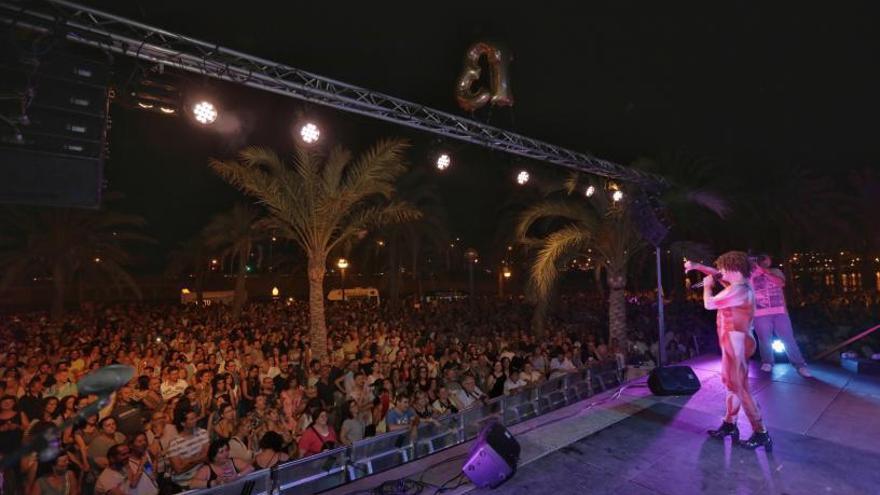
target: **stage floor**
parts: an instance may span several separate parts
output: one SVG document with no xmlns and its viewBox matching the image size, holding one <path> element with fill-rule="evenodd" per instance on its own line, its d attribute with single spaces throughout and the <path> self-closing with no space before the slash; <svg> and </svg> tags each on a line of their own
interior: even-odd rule
<svg viewBox="0 0 880 495">
<path fill-rule="evenodd" d="M 752 367 L 749 378 L 775 445 L 772 454 L 733 447 L 729 438 L 723 441 L 707 437 L 705 430 L 719 425 L 726 393 L 719 379 L 720 358 L 706 356 L 689 362 L 701 379 L 702 389 L 692 397 L 653 397 L 641 383 L 630 384 L 617 404 L 602 404 L 626 413 L 626 417 L 585 437 L 573 431 L 568 445 L 525 462 L 511 480 L 494 490 L 473 490 L 469 493 L 518 494 L 664 494 L 880 494 L 880 378 L 860 376 L 832 366 L 812 365 L 813 379 L 802 379 L 789 364 L 777 365 L 772 375 Z M 745 439 L 751 432 L 744 414 L 738 423 Z M 637 410 L 628 409 L 635 403 L 643 406 Z M 557 427 L 564 431 L 566 425 L 557 423 Z"/>
</svg>

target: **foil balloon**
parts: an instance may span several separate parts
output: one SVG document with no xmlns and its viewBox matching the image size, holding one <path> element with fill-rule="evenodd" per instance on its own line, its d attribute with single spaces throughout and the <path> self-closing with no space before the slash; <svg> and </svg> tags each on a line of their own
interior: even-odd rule
<svg viewBox="0 0 880 495">
<path fill-rule="evenodd" d="M 494 106 L 512 106 L 514 102 L 509 81 L 509 67 L 512 57 L 508 50 L 487 42 L 477 42 L 470 46 L 465 55 L 463 70 L 456 86 L 456 99 L 459 106 L 465 111 L 472 112 L 490 103 Z M 474 88 L 474 84 L 479 82 L 482 71 L 479 60 L 485 56 L 490 73 L 489 81 L 490 88 Z"/>
</svg>

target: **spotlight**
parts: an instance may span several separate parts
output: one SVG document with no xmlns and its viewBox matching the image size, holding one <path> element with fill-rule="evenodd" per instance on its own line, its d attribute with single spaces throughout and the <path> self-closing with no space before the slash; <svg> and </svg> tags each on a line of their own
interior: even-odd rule
<svg viewBox="0 0 880 495">
<path fill-rule="evenodd" d="M 207 101 L 201 101 L 193 106 L 193 114 L 196 121 L 202 124 L 206 125 L 214 123 L 217 120 L 218 112 L 213 104 Z"/>
<path fill-rule="evenodd" d="M 771 346 L 774 352 L 777 353 L 784 353 L 785 351 L 785 347 L 784 343 L 780 340 L 776 339 L 772 342 Z"/>
<path fill-rule="evenodd" d="M 439 155 L 436 161 L 436 166 L 438 170 L 443 171 L 447 169 L 451 164 L 451 158 L 449 154 L 444 153 Z"/>
<path fill-rule="evenodd" d="M 527 171 L 523 170 L 518 173 L 518 174 L 516 178 L 516 182 L 520 185 L 524 185 L 529 181 L 530 177 L 529 173 Z"/>
<path fill-rule="evenodd" d="M 612 198 L 614 202 L 619 202 L 623 199 L 624 195 L 622 191 L 620 190 L 615 190 L 612 195 Z"/>
<path fill-rule="evenodd" d="M 592 197 L 594 194 L 596 189 L 595 186 L 591 185 L 586 188 L 585 193 L 586 197 Z"/>
<path fill-rule="evenodd" d="M 310 122 L 302 126 L 300 130 L 300 135 L 303 141 L 308 144 L 312 144 L 318 141 L 320 137 L 320 131 L 316 125 Z"/>
</svg>

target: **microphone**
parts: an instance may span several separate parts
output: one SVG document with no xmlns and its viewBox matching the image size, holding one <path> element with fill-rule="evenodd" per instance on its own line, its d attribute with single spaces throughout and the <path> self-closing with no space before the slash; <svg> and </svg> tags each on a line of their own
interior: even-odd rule
<svg viewBox="0 0 880 495">
<path fill-rule="evenodd" d="M 116 364 L 104 367 L 85 376 L 77 382 L 77 386 L 78 392 L 82 395 L 88 395 L 92 394 L 100 396 L 106 396 L 121 388 L 133 378 L 135 371 L 133 367 L 125 365 Z"/>
<path fill-rule="evenodd" d="M 704 280 L 700 280 L 700 281 L 690 286 L 691 289 L 698 289 L 703 288 L 705 284 Z M 712 275 L 713 279 L 717 282 L 720 282 L 722 279 L 722 272 L 718 272 Z"/>
</svg>

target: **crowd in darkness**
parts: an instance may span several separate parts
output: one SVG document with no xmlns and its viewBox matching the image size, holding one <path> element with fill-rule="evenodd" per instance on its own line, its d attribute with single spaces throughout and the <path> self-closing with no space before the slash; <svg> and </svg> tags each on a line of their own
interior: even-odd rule
<svg viewBox="0 0 880 495">
<path fill-rule="evenodd" d="M 656 305 L 649 293 L 628 295 L 629 343 L 607 342 L 606 306 L 601 297 L 586 294 L 562 297 L 541 339 L 530 332 L 531 307 L 518 299 L 481 299 L 473 309 L 466 300 L 407 306 L 396 313 L 364 303 L 331 304 L 327 309 L 329 357 L 316 360 L 308 339 L 308 306 L 301 302 L 251 303 L 237 319 L 225 306 L 125 305 L 89 308 L 69 315 L 60 323 L 50 322 L 43 313 L 12 314 L 0 319 L 0 432 L 0 456 L 8 457 L 25 442 L 59 428 L 59 455 L 40 461 L 32 454 L 3 473 L 4 493 L 49 494 L 151 494 L 220 485 L 248 473 L 386 432 L 409 428 L 592 363 L 640 364 L 656 362 Z M 713 341 L 714 322 L 697 301 L 667 304 L 667 349 L 670 362 L 688 358 Z M 135 377 L 98 410 L 97 397 L 79 394 L 75 382 L 89 372 L 117 362 L 136 368 Z M 69 427 L 58 428 L 91 405 L 95 413 Z"/>
</svg>

